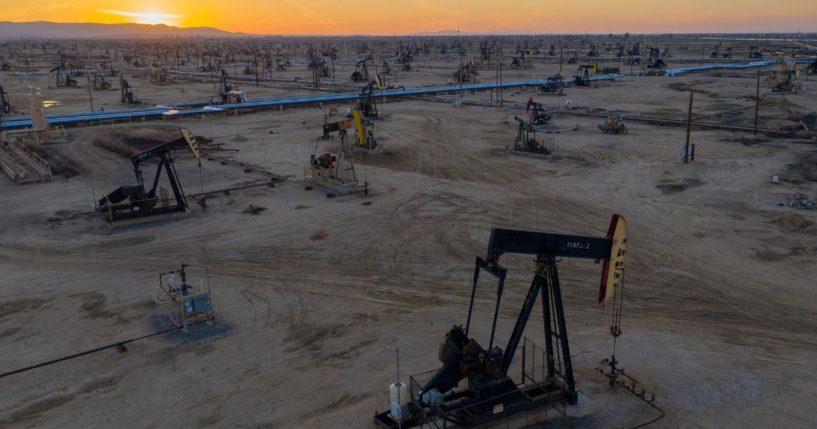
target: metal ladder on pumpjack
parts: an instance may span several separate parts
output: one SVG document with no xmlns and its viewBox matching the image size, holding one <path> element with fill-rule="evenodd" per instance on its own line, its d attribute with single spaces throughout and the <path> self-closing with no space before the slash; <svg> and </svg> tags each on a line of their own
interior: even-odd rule
<svg viewBox="0 0 817 429">
<path fill-rule="evenodd" d="M 342 142 L 343 147 L 342 152 L 342 170 L 343 168 L 342 177 L 337 178 L 343 183 L 350 182 L 357 182 L 355 170 L 353 161 L 352 156 L 352 147 L 344 142 Z M 348 176 L 351 171 L 351 178 Z"/>
</svg>

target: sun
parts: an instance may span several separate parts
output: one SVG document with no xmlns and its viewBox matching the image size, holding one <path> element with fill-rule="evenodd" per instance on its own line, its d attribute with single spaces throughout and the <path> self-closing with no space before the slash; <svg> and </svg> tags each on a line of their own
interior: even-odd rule
<svg viewBox="0 0 817 429">
<path fill-rule="evenodd" d="M 159 24 L 172 25 L 168 16 L 165 14 L 150 12 L 142 13 L 135 19 L 136 23 L 142 24 L 157 25 Z"/>
</svg>

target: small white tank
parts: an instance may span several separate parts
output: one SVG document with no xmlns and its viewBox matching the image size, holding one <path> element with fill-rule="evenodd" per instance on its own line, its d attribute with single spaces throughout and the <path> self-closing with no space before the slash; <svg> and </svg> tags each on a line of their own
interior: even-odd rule
<svg viewBox="0 0 817 429">
<path fill-rule="evenodd" d="M 43 105 L 43 97 L 38 87 L 29 86 L 29 93 L 28 95 L 30 107 L 30 113 L 32 121 L 32 129 L 35 131 L 42 131 L 47 128 L 47 124 L 44 106 Z"/>
<path fill-rule="evenodd" d="M 391 417 L 396 420 L 404 420 L 407 416 L 407 405 L 409 401 L 409 397 L 408 386 L 404 383 L 393 383 L 389 386 L 390 396 Z"/>
</svg>

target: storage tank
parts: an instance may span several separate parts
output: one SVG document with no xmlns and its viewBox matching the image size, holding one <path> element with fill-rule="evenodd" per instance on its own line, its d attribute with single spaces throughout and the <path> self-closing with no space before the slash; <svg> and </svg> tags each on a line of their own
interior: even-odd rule
<svg viewBox="0 0 817 429">
<path fill-rule="evenodd" d="M 409 397 L 408 386 L 403 383 L 397 382 L 391 384 L 389 388 L 390 393 L 391 415 L 392 418 L 397 421 L 404 420 L 407 416 L 408 410 L 407 405 L 409 401 Z"/>
<path fill-rule="evenodd" d="M 30 112 L 32 123 L 32 129 L 35 131 L 41 131 L 46 130 L 47 126 L 45 111 L 43 103 L 43 97 L 38 87 L 29 86 L 29 96 Z"/>
</svg>

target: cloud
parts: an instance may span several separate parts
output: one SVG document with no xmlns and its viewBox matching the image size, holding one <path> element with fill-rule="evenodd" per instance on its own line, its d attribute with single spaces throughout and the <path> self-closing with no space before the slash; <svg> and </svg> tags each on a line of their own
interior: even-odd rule
<svg viewBox="0 0 817 429">
<path fill-rule="evenodd" d="M 320 23 L 325 24 L 330 22 L 324 13 L 318 13 L 309 7 L 305 5 L 298 5 L 297 7 L 302 15 L 306 18 L 314 21 Z"/>
<path fill-rule="evenodd" d="M 174 14 L 158 13 L 148 13 L 132 12 L 115 10 L 107 9 L 99 9 L 98 11 L 103 13 L 121 16 L 144 19 L 145 18 L 154 18 L 169 19 L 186 18 L 187 15 Z"/>
<path fill-rule="evenodd" d="M 26 17 L 33 14 L 39 16 L 44 12 L 53 12 L 72 8 L 74 5 L 73 1 L 51 1 L 43 5 L 31 5 L 15 9 L 5 10 L 3 11 L 10 17 Z"/>
</svg>

